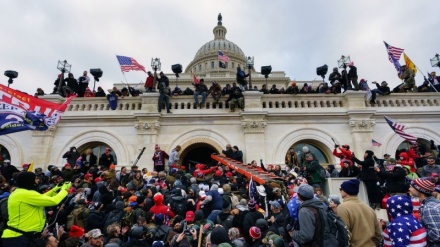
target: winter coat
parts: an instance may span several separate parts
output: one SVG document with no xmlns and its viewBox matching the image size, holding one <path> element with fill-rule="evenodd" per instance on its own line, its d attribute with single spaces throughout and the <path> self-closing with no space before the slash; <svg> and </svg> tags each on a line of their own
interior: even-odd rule
<svg viewBox="0 0 440 247">
<path fill-rule="evenodd" d="M 211 202 L 210 203 L 210 209 L 213 210 L 222 210 L 223 202 L 222 196 L 220 194 L 217 190 L 211 190 L 206 193 L 207 196 L 211 196 L 212 198 Z"/>
<path fill-rule="evenodd" d="M 88 215 L 85 228 L 85 232 L 87 232 L 93 229 L 98 229 L 103 230 L 104 224 L 105 223 L 104 218 L 104 214 L 101 212 L 95 209 L 91 209 L 93 210 L 90 210 Z"/>
<path fill-rule="evenodd" d="M 299 230 L 293 232 L 292 239 L 301 246 L 323 246 L 323 239 L 322 237 L 324 229 L 323 230 L 324 225 L 321 218 L 317 219 L 313 211 L 309 207 L 313 206 L 314 208 L 318 208 L 322 210 L 327 211 L 327 207 L 320 200 L 316 198 L 312 198 L 303 202 L 300 207 L 299 212 Z M 319 211 L 316 212 L 319 214 Z"/>
<path fill-rule="evenodd" d="M 381 231 L 377 217 L 373 209 L 365 203 L 361 202 L 357 196 L 350 196 L 345 198 L 344 197 L 344 202 L 338 206 L 337 211 L 338 216 L 343 220 L 351 234 L 350 243 L 351 247 L 374 247 L 378 246 L 381 240 Z"/>
<path fill-rule="evenodd" d="M 382 170 L 378 173 L 379 177 L 386 180 L 386 182 L 385 186 L 387 190 L 387 193 L 405 193 L 408 191 L 408 187 L 405 183 L 406 179 L 406 174 L 405 170 L 401 167 L 399 166 L 395 166 L 392 172 Z"/>
<path fill-rule="evenodd" d="M 249 210 L 244 217 L 244 219 L 242 223 L 242 231 L 247 237 L 249 234 L 249 230 L 253 225 L 254 227 L 256 222 L 258 219 L 262 219 L 265 217 L 260 212 L 253 209 L 254 210 Z"/>
<path fill-rule="evenodd" d="M 365 161 L 361 161 L 355 157 L 353 157 L 353 159 L 356 163 L 361 165 L 362 166 L 362 170 L 360 171 L 359 178 L 363 181 L 367 181 L 378 180 L 378 178 L 374 170 L 374 167 L 375 163 L 373 158 L 373 154 L 369 154 L 364 160 Z"/>
</svg>

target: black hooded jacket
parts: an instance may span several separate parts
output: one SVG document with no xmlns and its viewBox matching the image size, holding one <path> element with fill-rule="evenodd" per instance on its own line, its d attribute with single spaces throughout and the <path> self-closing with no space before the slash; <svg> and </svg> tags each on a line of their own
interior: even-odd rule
<svg viewBox="0 0 440 247">
<path fill-rule="evenodd" d="M 367 153 L 367 157 L 364 158 L 364 161 L 361 161 L 354 156 L 353 157 L 353 161 L 362 166 L 362 170 L 360 171 L 359 178 L 363 181 L 367 181 L 378 180 L 378 178 L 374 170 L 375 162 L 373 158 L 374 154 L 374 152 L 368 150 L 364 152 Z"/>
</svg>

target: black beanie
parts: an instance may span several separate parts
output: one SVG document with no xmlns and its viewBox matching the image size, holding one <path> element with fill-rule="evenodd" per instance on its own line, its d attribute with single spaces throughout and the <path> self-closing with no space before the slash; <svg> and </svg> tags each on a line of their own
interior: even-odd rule
<svg viewBox="0 0 440 247">
<path fill-rule="evenodd" d="M 35 173 L 31 172 L 21 172 L 17 177 L 16 185 L 20 188 L 31 190 L 35 188 L 35 180 L 36 176 Z"/>
</svg>

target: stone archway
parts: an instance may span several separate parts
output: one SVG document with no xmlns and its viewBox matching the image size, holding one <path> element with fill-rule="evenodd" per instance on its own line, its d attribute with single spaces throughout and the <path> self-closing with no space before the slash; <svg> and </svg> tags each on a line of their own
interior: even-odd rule
<svg viewBox="0 0 440 247">
<path fill-rule="evenodd" d="M 3 135 L 1 139 L 0 140 L 0 145 L 7 150 L 10 156 L 11 164 L 12 165 L 16 167 L 20 167 L 23 163 L 23 152 L 22 148 L 18 143 L 15 138 L 14 138 L 9 135 Z"/>
<path fill-rule="evenodd" d="M 218 153 L 218 150 L 213 146 L 212 145 L 205 142 L 196 142 L 192 144 L 191 144 L 182 150 L 181 154 L 180 155 L 180 159 L 181 163 L 189 169 L 193 168 L 196 163 L 211 164 L 213 163 L 213 161 L 210 157 L 212 153 Z"/>
<path fill-rule="evenodd" d="M 306 141 L 310 142 L 316 147 L 320 149 L 320 151 L 324 153 L 330 164 L 335 163 L 335 158 L 332 154 L 332 148 L 334 144 L 331 138 L 334 137 L 320 129 L 309 128 L 307 129 L 295 130 L 285 136 L 279 143 L 272 152 L 273 154 L 272 160 L 277 164 L 284 164 L 284 159 L 286 154 L 292 145 Z"/>
<path fill-rule="evenodd" d="M 62 155 L 72 146 L 79 147 L 86 147 L 90 143 L 101 143 L 111 148 L 114 153 L 117 154 L 118 158 L 119 164 L 129 164 L 128 157 L 129 157 L 127 148 L 124 144 L 123 141 L 111 133 L 106 131 L 86 131 L 88 132 L 79 133 L 74 137 L 66 142 L 65 146 L 60 151 L 60 152 L 56 157 L 52 163 L 61 164 L 63 163 Z M 83 150 L 77 149 L 81 152 Z"/>
</svg>

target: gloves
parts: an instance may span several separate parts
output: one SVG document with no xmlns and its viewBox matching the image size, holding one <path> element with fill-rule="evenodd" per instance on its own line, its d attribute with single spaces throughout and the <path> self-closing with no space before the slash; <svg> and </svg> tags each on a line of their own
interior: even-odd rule
<svg viewBox="0 0 440 247">
<path fill-rule="evenodd" d="M 61 188 L 62 189 L 66 190 L 67 192 L 71 187 L 71 182 L 66 182 L 68 183 L 64 183 Z"/>
</svg>

